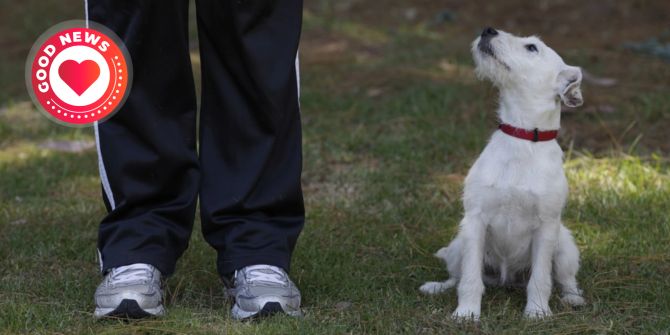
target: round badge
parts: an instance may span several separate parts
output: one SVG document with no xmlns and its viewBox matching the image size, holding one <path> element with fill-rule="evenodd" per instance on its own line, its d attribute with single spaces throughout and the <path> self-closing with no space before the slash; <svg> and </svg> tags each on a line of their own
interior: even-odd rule
<svg viewBox="0 0 670 335">
<path fill-rule="evenodd" d="M 51 119 L 61 124 L 78 127 L 91 125 L 95 122 L 103 121 L 113 115 L 123 104 L 130 90 L 132 79 L 132 65 L 127 50 L 117 35 L 102 25 L 89 21 L 88 28 L 85 21 L 67 21 L 51 28 L 41 36 L 32 48 L 26 64 L 26 82 L 28 90 L 38 108 Z"/>
</svg>

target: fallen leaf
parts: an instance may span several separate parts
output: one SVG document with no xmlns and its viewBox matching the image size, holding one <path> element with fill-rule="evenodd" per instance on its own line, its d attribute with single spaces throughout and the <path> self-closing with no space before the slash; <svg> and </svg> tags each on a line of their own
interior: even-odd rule
<svg viewBox="0 0 670 335">
<path fill-rule="evenodd" d="M 404 12 L 404 16 L 406 20 L 411 21 L 415 20 L 417 16 L 418 12 L 416 8 L 406 8 Z"/>
<path fill-rule="evenodd" d="M 383 94 L 383 89 L 381 88 L 375 88 L 377 87 L 368 89 L 366 93 L 368 97 L 377 97 Z"/>
<path fill-rule="evenodd" d="M 48 140 L 39 144 L 40 148 L 46 149 L 63 152 L 73 152 L 71 153 L 82 152 L 88 150 L 95 147 L 95 143 L 88 141 L 70 141 Z"/>
<path fill-rule="evenodd" d="M 618 82 L 618 80 L 614 78 L 600 77 L 594 75 L 590 73 L 585 70 L 582 70 L 583 77 L 583 81 L 590 84 L 597 86 L 606 87 L 610 87 L 615 86 Z"/>
<path fill-rule="evenodd" d="M 341 311 L 345 310 L 351 307 L 352 305 L 352 303 L 348 301 L 341 301 L 336 304 L 335 307 L 336 310 Z"/>
</svg>

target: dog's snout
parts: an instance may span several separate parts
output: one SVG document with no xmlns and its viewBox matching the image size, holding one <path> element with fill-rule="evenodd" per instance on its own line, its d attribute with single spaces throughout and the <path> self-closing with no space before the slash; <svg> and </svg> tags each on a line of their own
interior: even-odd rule
<svg viewBox="0 0 670 335">
<path fill-rule="evenodd" d="M 490 27 L 488 27 L 484 29 L 481 34 L 482 37 L 492 37 L 498 35 L 498 32 L 494 29 Z"/>
</svg>

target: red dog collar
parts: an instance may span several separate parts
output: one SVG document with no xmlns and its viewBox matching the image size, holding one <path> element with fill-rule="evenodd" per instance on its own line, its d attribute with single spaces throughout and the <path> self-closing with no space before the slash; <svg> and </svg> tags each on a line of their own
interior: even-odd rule
<svg viewBox="0 0 670 335">
<path fill-rule="evenodd" d="M 536 128 L 532 130 L 529 130 L 515 127 L 508 124 L 500 124 L 499 129 L 508 135 L 518 138 L 534 142 L 543 141 L 549 141 L 557 138 L 558 134 L 558 130 L 540 131 Z"/>
</svg>

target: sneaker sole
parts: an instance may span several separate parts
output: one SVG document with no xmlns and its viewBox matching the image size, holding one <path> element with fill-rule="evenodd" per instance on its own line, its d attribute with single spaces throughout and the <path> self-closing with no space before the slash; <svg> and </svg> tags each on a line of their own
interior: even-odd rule
<svg viewBox="0 0 670 335">
<path fill-rule="evenodd" d="M 161 316 L 165 314 L 165 308 L 161 305 L 155 308 L 142 309 L 135 300 L 129 299 L 125 299 L 115 308 L 96 308 L 94 314 L 97 319 L 109 317 L 133 319 L 139 319 L 151 317 Z"/>
<path fill-rule="evenodd" d="M 267 302 L 260 311 L 256 311 L 254 312 L 242 310 L 237 304 L 234 304 L 231 312 L 234 319 L 239 320 L 250 320 L 260 318 L 267 317 L 278 314 L 286 314 L 293 317 L 303 317 L 301 310 L 293 311 L 285 311 L 279 302 Z"/>
</svg>

